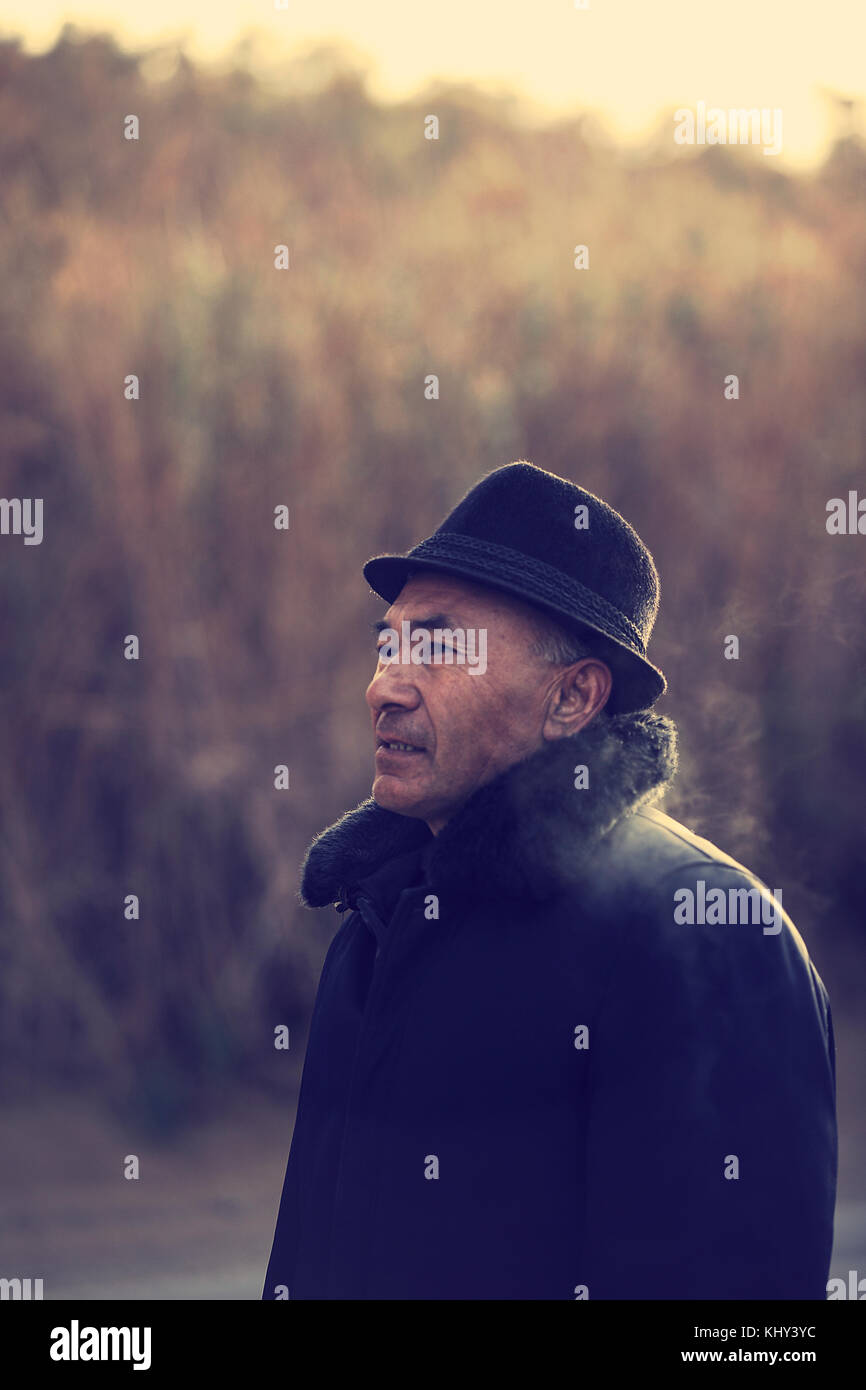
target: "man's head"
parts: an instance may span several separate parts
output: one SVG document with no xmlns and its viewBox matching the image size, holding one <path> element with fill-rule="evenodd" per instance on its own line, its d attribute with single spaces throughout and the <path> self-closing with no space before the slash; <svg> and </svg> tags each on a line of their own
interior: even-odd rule
<svg viewBox="0 0 866 1390">
<path fill-rule="evenodd" d="M 410 631 L 444 629 L 485 633 L 486 659 L 484 671 L 445 653 L 432 652 L 432 660 L 412 662 L 404 651 L 381 658 L 366 693 L 376 742 L 373 796 L 379 805 L 405 815 L 425 820 L 435 834 L 476 789 L 513 764 L 531 755 L 547 742 L 574 734 L 602 713 L 613 684 L 609 667 L 565 628 L 528 603 L 480 583 L 428 570 L 411 574 L 385 615 L 384 626 L 398 634 L 406 621 Z M 411 744 L 408 750 L 393 748 L 393 744 Z"/>
</svg>

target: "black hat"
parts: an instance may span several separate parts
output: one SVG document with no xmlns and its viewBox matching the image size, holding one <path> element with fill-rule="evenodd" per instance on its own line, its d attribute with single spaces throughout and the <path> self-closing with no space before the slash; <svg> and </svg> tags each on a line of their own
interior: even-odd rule
<svg viewBox="0 0 866 1390">
<path fill-rule="evenodd" d="M 648 709 L 666 690 L 664 674 L 645 658 L 658 607 L 659 579 L 652 556 L 629 523 L 604 501 L 578 486 L 522 460 L 502 467 L 480 479 L 431 536 L 402 556 L 378 556 L 367 561 L 362 572 L 373 590 L 390 604 L 416 569 L 447 573 L 490 586 L 523 599 L 559 621 L 565 629 L 587 640 L 592 648 L 612 669 L 613 685 L 607 708 L 614 714 Z"/>
</svg>

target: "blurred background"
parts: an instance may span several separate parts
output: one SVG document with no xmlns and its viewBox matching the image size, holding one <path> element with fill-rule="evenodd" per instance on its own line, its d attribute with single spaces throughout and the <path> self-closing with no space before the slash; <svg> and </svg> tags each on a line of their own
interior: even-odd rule
<svg viewBox="0 0 866 1390">
<path fill-rule="evenodd" d="M 317 973 L 339 917 L 297 905 L 298 867 L 311 837 L 370 792 L 371 753 L 364 689 L 374 669 L 369 623 L 382 612 L 359 573 L 369 555 L 416 543 L 486 470 L 525 457 L 602 495 L 635 525 L 659 563 L 663 604 L 650 654 L 670 681 L 659 708 L 680 724 L 682 772 L 664 808 L 780 888 L 830 994 L 837 1039 L 841 1153 L 834 1274 L 866 1276 L 866 958 L 864 537 L 827 534 L 827 501 L 866 491 L 866 163 L 861 96 L 847 68 L 863 37 L 829 18 L 801 33 L 795 7 L 768 0 L 732 65 L 729 25 L 701 34 L 683 5 L 540 5 L 530 18 L 484 2 L 461 20 L 459 7 L 321 5 L 308 12 L 178 3 L 115 20 L 108 5 L 7 5 L 0 70 L 0 496 L 44 499 L 43 543 L 0 535 L 0 1276 L 43 1278 L 45 1298 L 258 1298 L 272 1239 Z M 696 102 L 784 109 L 785 150 L 675 145 L 673 110 Z M 589 246 L 590 269 L 574 269 L 575 245 Z M 139 1182 L 122 1175 L 129 1154 L 141 1162 Z M 439 376 L 439 400 L 424 399 L 427 375 Z M 289 790 L 274 788 L 276 765 L 289 767 Z M 724 398 L 727 375 L 739 376 L 739 400 Z M 289 530 L 274 529 L 277 506 L 289 507 Z M 739 660 L 724 659 L 727 636 L 739 637 Z M 139 139 L 123 138 L 127 116 L 138 116 Z M 278 1025 L 289 1028 L 289 1050 L 273 1047 Z M 288 247 L 289 270 L 275 269 L 276 246 Z"/>
</svg>

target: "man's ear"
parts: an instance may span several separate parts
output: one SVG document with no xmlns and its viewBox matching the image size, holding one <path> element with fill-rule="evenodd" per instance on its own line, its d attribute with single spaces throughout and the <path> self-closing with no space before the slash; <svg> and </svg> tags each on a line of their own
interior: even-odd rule
<svg viewBox="0 0 866 1390">
<path fill-rule="evenodd" d="M 612 677 L 609 666 L 595 658 L 587 657 L 563 670 L 550 693 L 542 736 L 548 740 L 570 736 L 580 731 L 606 704 L 612 688 Z"/>
</svg>

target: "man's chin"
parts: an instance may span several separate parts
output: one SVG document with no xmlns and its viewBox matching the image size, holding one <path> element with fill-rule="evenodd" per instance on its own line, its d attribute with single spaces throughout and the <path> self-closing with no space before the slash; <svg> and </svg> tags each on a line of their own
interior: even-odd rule
<svg viewBox="0 0 866 1390">
<path fill-rule="evenodd" d="M 371 791 L 373 799 L 378 806 L 409 817 L 424 819 L 426 808 L 416 792 L 398 778 L 385 774 L 380 774 L 375 777 Z"/>
</svg>

